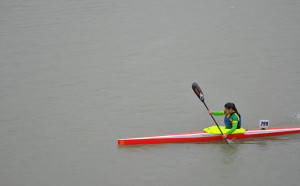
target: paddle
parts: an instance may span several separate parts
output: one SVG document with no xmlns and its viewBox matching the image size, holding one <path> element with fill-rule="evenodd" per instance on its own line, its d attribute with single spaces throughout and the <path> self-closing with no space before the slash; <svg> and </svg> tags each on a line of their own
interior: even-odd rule
<svg viewBox="0 0 300 186">
<path fill-rule="evenodd" d="M 200 88 L 196 82 L 195 81 L 192 85 L 192 88 L 195 93 L 197 96 L 203 103 L 207 109 L 209 112 L 209 110 L 204 100 L 204 95 Z M 213 116 L 211 113 L 210 117 L 211 116 L 217 126 L 223 136 L 223 133 L 220 128 Z M 225 142 L 228 144 L 229 144 L 226 138 L 224 138 Z"/>
</svg>

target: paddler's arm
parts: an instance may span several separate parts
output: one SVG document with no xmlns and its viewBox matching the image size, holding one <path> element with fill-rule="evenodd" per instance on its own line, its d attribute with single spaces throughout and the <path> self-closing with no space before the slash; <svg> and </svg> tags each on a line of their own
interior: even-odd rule
<svg viewBox="0 0 300 186">
<path fill-rule="evenodd" d="M 225 111 L 212 111 L 210 110 L 208 111 L 210 115 L 212 114 L 216 116 L 225 115 Z"/>
<path fill-rule="evenodd" d="M 236 114 L 234 114 L 231 116 L 232 122 L 232 127 L 227 133 L 228 135 L 235 131 L 237 127 L 239 119 Z"/>
<path fill-rule="evenodd" d="M 233 121 L 232 126 L 232 128 L 227 132 L 227 136 L 228 135 L 235 131 L 237 127 L 238 123 L 237 121 Z"/>
</svg>

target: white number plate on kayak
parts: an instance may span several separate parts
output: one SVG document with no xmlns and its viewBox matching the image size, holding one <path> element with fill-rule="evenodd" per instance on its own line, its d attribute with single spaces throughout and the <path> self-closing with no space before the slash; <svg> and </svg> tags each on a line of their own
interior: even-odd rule
<svg viewBox="0 0 300 186">
<path fill-rule="evenodd" d="M 259 127 L 262 129 L 267 129 L 269 125 L 269 120 L 260 120 Z"/>
</svg>

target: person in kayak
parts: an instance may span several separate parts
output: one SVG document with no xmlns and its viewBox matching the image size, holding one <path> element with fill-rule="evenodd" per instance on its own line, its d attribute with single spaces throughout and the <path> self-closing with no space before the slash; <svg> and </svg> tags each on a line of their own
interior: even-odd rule
<svg viewBox="0 0 300 186">
<path fill-rule="evenodd" d="M 224 120 L 224 124 L 225 122 L 226 129 L 230 129 L 228 132 L 223 134 L 223 138 L 225 138 L 230 134 L 232 133 L 237 129 L 241 128 L 241 117 L 236 108 L 234 103 L 231 103 L 229 102 L 225 104 L 224 107 L 225 110 L 221 111 L 213 111 L 209 110 L 208 112 L 210 116 L 212 114 L 216 116 L 225 115 Z"/>
</svg>

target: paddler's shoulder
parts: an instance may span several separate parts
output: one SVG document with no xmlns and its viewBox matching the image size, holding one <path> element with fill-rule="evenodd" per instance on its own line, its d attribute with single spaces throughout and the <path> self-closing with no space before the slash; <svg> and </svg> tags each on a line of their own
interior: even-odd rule
<svg viewBox="0 0 300 186">
<path fill-rule="evenodd" d="M 234 112 L 231 117 L 232 119 L 239 120 L 239 118 L 240 118 L 238 114 Z"/>
</svg>

